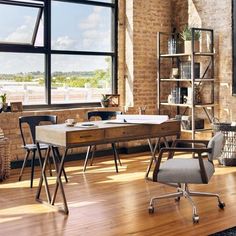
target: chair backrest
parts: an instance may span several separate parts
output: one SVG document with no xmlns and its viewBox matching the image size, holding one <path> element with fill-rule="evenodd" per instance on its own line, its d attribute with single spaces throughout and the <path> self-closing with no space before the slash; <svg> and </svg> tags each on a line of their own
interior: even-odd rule
<svg viewBox="0 0 236 236">
<path fill-rule="evenodd" d="M 215 159 L 217 159 L 221 154 L 224 144 L 224 135 L 220 132 L 219 132 L 215 134 L 210 140 L 207 147 L 210 148 L 212 148 L 212 152 L 208 154 L 208 159 L 212 161 Z"/>
<path fill-rule="evenodd" d="M 53 115 L 43 115 L 41 116 L 23 116 L 19 117 L 19 124 L 21 135 L 23 142 L 24 145 L 26 145 L 26 142 L 25 135 L 23 130 L 23 126 L 21 125 L 25 124 L 23 123 L 28 124 L 28 125 L 30 129 L 31 134 L 33 143 L 35 144 L 35 127 L 39 125 L 40 125 L 41 122 L 49 122 L 52 124 L 56 124 L 57 122 L 57 116 Z"/>
<path fill-rule="evenodd" d="M 92 117 L 96 117 L 96 116 L 101 118 L 101 120 L 108 120 L 112 118 L 113 117 L 117 117 L 115 116 L 119 115 L 123 113 L 120 111 L 91 111 L 87 112 L 87 117 L 89 121 Z"/>
</svg>

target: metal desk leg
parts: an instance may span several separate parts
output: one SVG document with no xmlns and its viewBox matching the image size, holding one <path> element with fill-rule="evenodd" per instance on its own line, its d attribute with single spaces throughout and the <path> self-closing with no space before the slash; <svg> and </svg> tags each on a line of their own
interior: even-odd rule
<svg viewBox="0 0 236 236">
<path fill-rule="evenodd" d="M 88 146 L 85 160 L 83 170 L 84 173 L 86 170 L 87 165 L 91 150 L 92 146 Z"/>
<path fill-rule="evenodd" d="M 112 147 L 113 151 L 114 159 L 116 171 L 118 174 L 118 170 L 117 159 L 119 158 L 118 155 L 115 144 L 116 143 L 112 143 Z"/>
<path fill-rule="evenodd" d="M 41 168 L 42 168 L 41 175 L 40 179 L 39 184 L 36 195 L 36 200 L 42 202 L 41 198 L 40 200 L 40 195 L 42 187 L 43 181 L 45 182 L 45 189 L 48 202 L 49 204 L 51 200 L 51 198 L 49 188 L 47 180 L 46 171 L 46 167 L 50 152 L 50 146 L 47 150 L 46 155 L 44 162 L 43 163 L 41 152 L 39 147 L 39 143 L 37 143 L 37 148 L 39 155 L 39 160 Z"/>
<path fill-rule="evenodd" d="M 53 157 L 53 159 L 55 167 L 56 168 L 58 167 L 57 162 L 60 162 L 61 160 L 60 154 L 58 148 L 59 147 L 52 146 L 52 151 L 54 152 Z M 64 168 L 64 166 L 62 170 L 66 183 L 68 183 L 68 179 Z"/>
<path fill-rule="evenodd" d="M 156 160 L 156 153 L 157 147 L 158 147 L 160 142 L 160 138 L 156 138 L 156 141 L 154 146 L 152 145 L 151 140 L 152 139 L 148 139 L 148 143 L 150 148 L 151 154 L 151 156 L 149 164 L 146 171 L 145 178 L 148 178 L 149 173 L 151 169 L 153 162 L 154 161 Z"/>
<path fill-rule="evenodd" d="M 54 205 L 55 202 L 58 189 L 59 186 L 61 191 L 62 194 L 64 206 L 63 212 L 66 214 L 70 213 L 69 212 L 66 198 L 64 190 L 62 181 L 61 180 L 61 176 L 63 171 L 64 165 L 64 161 L 67 154 L 68 149 L 65 149 L 65 152 L 61 159 L 61 161 L 59 167 L 60 168 L 56 168 L 57 174 L 56 184 L 53 195 L 51 201 L 51 205 Z M 54 154 L 56 153 L 53 153 L 54 157 L 55 158 L 56 158 Z"/>
</svg>

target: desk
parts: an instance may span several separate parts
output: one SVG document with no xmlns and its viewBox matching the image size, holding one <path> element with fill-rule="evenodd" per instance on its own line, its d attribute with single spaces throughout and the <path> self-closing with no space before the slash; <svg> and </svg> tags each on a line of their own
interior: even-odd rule
<svg viewBox="0 0 236 236">
<path fill-rule="evenodd" d="M 56 184 L 52 198 L 50 193 L 47 181 L 47 177 L 45 172 L 48 155 L 46 155 L 42 169 L 42 172 L 36 197 L 36 200 L 40 202 L 45 202 L 40 199 L 40 195 L 43 182 L 44 180 L 47 199 L 47 204 L 54 205 L 58 189 L 60 187 L 63 199 L 64 206 L 63 211 L 66 215 L 69 213 L 61 176 L 68 149 L 76 147 L 87 146 L 133 140 L 144 139 L 158 138 L 180 134 L 180 121 L 167 121 L 161 124 L 130 124 L 124 123 L 120 124 L 114 123 L 113 124 L 102 121 L 93 122 L 96 126 L 92 128 L 76 127 L 68 127 L 64 124 L 48 125 L 36 126 L 36 141 L 49 144 L 51 149 L 55 146 L 63 147 L 65 151 L 62 157 L 59 166 L 56 168 L 57 176 Z M 147 171 L 146 176 L 147 178 L 155 157 L 156 147 L 151 148 L 152 155 Z M 43 160 L 39 149 L 40 159 Z M 55 155 L 54 150 L 53 153 Z"/>
</svg>

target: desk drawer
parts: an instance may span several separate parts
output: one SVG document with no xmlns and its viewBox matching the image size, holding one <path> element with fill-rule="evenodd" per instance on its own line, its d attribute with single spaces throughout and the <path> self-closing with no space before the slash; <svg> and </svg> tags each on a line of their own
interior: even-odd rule
<svg viewBox="0 0 236 236">
<path fill-rule="evenodd" d="M 174 134 L 178 134 L 176 133 L 180 132 L 180 123 L 178 122 L 171 121 L 169 122 L 165 122 L 159 125 L 153 127 L 151 131 L 151 134 L 158 136 L 166 136 Z"/>
<path fill-rule="evenodd" d="M 85 131 L 78 131 L 72 132 L 67 134 L 67 145 L 73 144 L 77 144 L 89 142 L 100 141 L 104 139 L 104 130 L 87 130 Z"/>
<path fill-rule="evenodd" d="M 105 138 L 108 139 L 117 139 L 117 141 L 120 139 L 124 139 L 130 137 L 128 138 L 143 136 L 148 134 L 150 130 L 149 126 L 147 125 L 134 125 L 136 126 L 119 127 L 111 129 L 107 129 L 105 134 Z"/>
</svg>

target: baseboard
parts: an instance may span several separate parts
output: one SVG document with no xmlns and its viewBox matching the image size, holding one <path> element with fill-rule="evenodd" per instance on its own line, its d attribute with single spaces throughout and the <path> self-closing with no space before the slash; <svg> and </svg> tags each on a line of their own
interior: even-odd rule
<svg viewBox="0 0 236 236">
<path fill-rule="evenodd" d="M 150 151 L 150 149 L 148 145 L 139 145 L 141 146 L 127 147 L 117 148 L 118 153 L 121 154 L 128 154 L 145 152 Z M 74 161 L 79 160 L 84 160 L 86 155 L 85 151 L 84 153 L 76 153 L 68 154 L 66 160 L 66 162 Z M 107 149 L 105 150 L 97 150 L 95 153 L 95 157 L 102 157 L 106 156 L 113 155 L 113 153 L 112 149 Z M 11 162 L 11 169 L 17 169 L 22 167 L 23 161 L 24 160 L 16 160 Z M 31 160 L 28 160 L 26 163 L 26 167 L 30 167 L 31 165 Z M 37 157 L 35 160 L 35 166 L 39 166 L 39 161 Z M 161 144 L 161 147 L 165 145 L 163 144 Z"/>
</svg>

